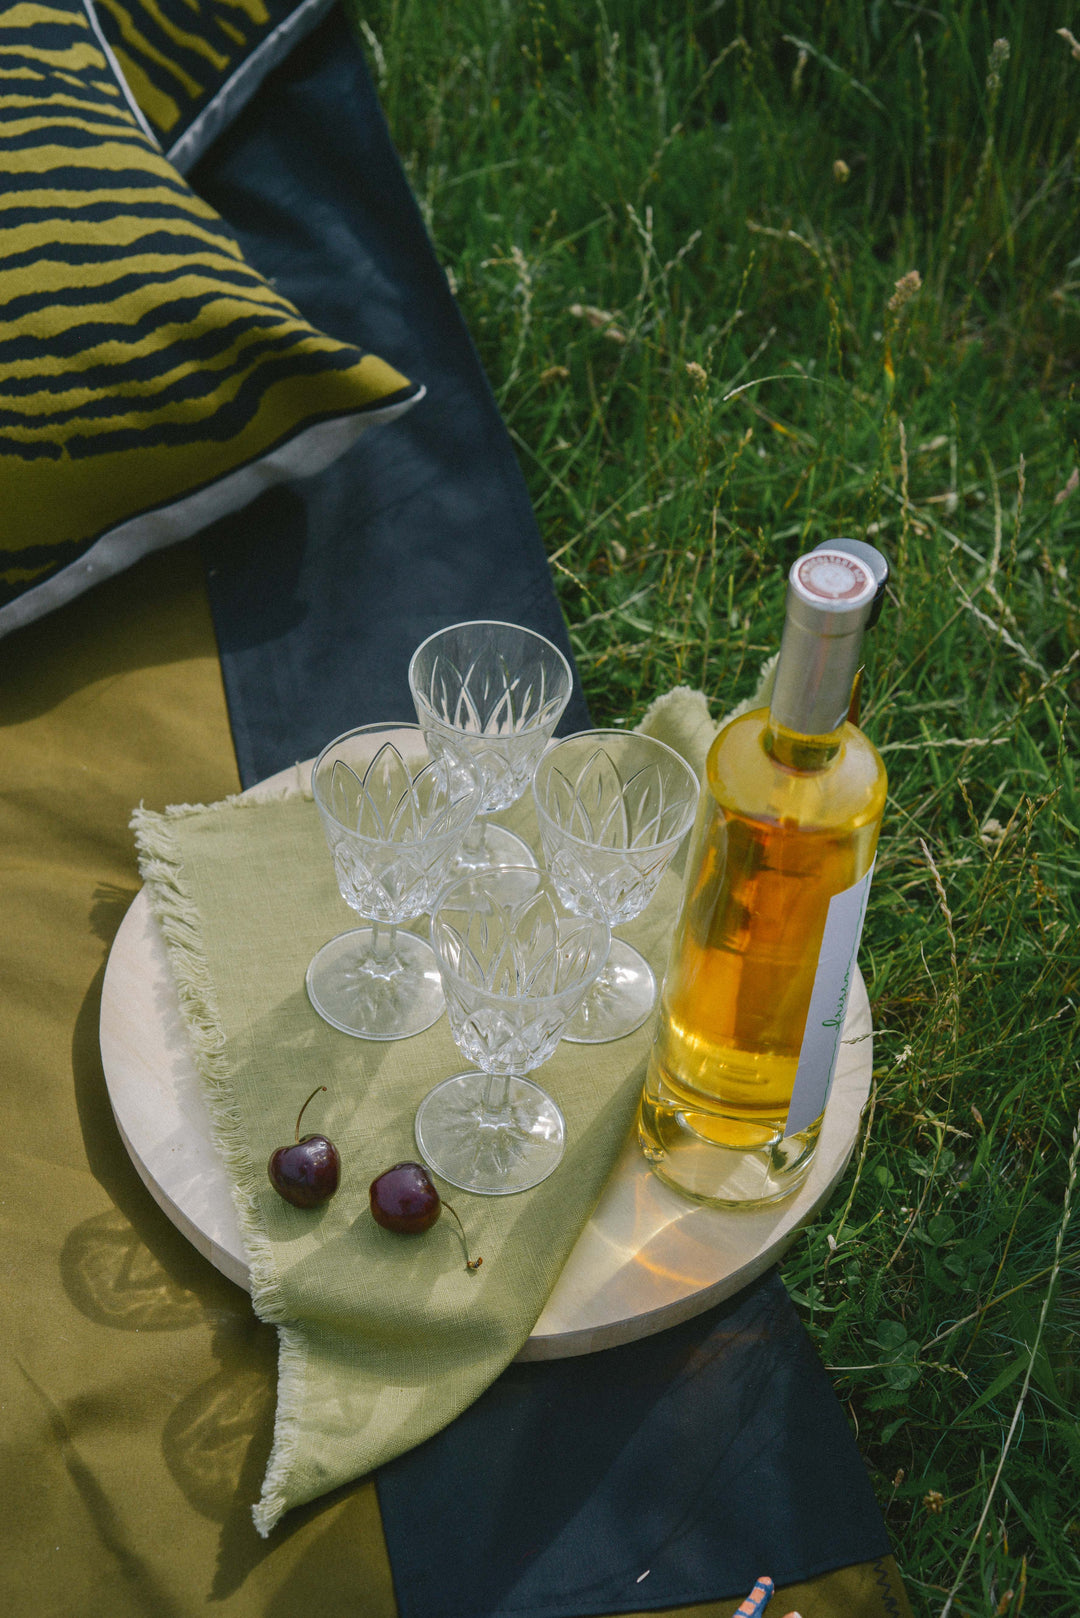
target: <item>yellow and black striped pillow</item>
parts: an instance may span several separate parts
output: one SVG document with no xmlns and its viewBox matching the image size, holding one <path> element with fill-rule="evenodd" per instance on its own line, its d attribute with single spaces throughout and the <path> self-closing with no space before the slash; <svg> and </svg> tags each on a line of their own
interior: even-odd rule
<svg viewBox="0 0 1080 1618">
<path fill-rule="evenodd" d="M 80 0 L 55 0 L 0 8 L 0 634 L 30 621 L 152 550 L 188 536 L 279 480 L 319 470 L 344 451 L 365 427 L 406 410 L 423 393 L 388 363 L 317 331 L 247 263 L 227 226 L 188 186 L 142 132 Z"/>
<path fill-rule="evenodd" d="M 227 127 L 267 74 L 328 11 L 334 0 L 89 0 L 102 36 L 143 115 L 170 161 L 185 174 L 218 134 Z"/>
</svg>

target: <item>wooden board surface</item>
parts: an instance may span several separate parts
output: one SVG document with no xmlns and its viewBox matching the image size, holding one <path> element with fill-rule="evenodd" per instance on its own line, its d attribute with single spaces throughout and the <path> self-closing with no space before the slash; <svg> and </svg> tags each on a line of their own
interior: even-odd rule
<svg viewBox="0 0 1080 1618">
<path fill-rule="evenodd" d="M 570 1356 L 625 1343 L 677 1324 L 740 1290 L 778 1260 L 799 1229 L 828 1199 L 851 1157 L 872 1077 L 872 1022 L 864 981 L 855 975 L 836 1074 L 814 1164 L 805 1185 L 791 1199 L 765 1208 L 733 1211 L 702 1207 L 681 1197 L 653 1176 L 634 1141 L 629 1141 L 587 1227 L 579 1239 L 520 1357 L 534 1359 Z M 133 902 L 112 946 L 103 986 L 100 1034 L 103 1065 L 116 1123 L 139 1174 L 163 1210 L 206 1258 L 239 1286 L 248 1286 L 248 1269 L 225 1170 L 214 1146 L 210 1120 L 182 1019 L 166 951 L 144 889 Z M 280 790 L 284 777 L 276 777 L 254 792 Z"/>
</svg>

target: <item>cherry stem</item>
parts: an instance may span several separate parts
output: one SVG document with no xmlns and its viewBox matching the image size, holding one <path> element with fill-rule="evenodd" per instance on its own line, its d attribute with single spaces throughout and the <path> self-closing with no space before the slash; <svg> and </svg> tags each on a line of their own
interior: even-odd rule
<svg viewBox="0 0 1080 1618">
<path fill-rule="evenodd" d="M 298 1145 L 300 1139 L 299 1134 L 300 1123 L 304 1112 L 312 1099 L 321 1091 L 325 1091 L 327 1087 L 324 1085 L 320 1085 L 311 1093 L 301 1108 L 296 1121 L 295 1137 L 295 1141 Z"/>
<path fill-rule="evenodd" d="M 484 1263 L 482 1257 L 478 1256 L 474 1259 L 469 1258 L 467 1240 L 462 1222 L 455 1209 L 444 1199 L 442 1205 L 454 1218 L 458 1226 L 465 1255 L 467 1271 L 474 1272 Z"/>
</svg>

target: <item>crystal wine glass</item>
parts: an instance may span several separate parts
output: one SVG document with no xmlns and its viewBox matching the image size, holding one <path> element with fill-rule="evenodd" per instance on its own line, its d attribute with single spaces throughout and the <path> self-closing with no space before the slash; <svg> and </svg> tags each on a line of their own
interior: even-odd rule
<svg viewBox="0 0 1080 1618">
<path fill-rule="evenodd" d="M 460 1051 L 479 1068 L 444 1080 L 422 1101 L 415 1122 L 417 1146 L 428 1165 L 451 1184 L 485 1194 L 506 1194 L 527 1189 L 545 1179 L 559 1163 L 565 1143 L 565 1122 L 557 1103 L 527 1075 L 552 1055 L 570 1017 L 605 962 L 610 936 L 606 922 L 575 916 L 562 905 L 550 876 L 534 867 L 499 866 L 456 879 L 440 896 L 432 915 L 431 936 L 442 976 L 450 1028 Z"/>
<path fill-rule="evenodd" d="M 319 949 L 306 974 L 307 993 L 317 1013 L 342 1032 L 369 1039 L 394 1039 L 421 1032 L 440 1017 L 444 1003 L 438 967 L 429 943 L 398 927 L 428 910 L 447 876 L 447 867 L 477 813 L 481 795 L 479 776 L 470 759 L 448 750 L 432 759 L 419 726 L 377 722 L 351 730 L 330 742 L 319 755 L 312 770 L 312 786 L 342 898 L 373 925 L 343 933 Z"/>
<path fill-rule="evenodd" d="M 413 653 L 408 672 L 417 717 L 433 754 L 464 745 L 481 772 L 483 783 L 482 816 L 509 806 L 527 791 L 533 772 L 570 698 L 572 673 L 565 656 L 545 637 L 524 627 L 498 621 L 481 620 L 455 624 L 430 635 Z M 534 854 L 525 842 L 510 831 L 478 818 L 453 861 L 452 872 L 461 875 L 499 863 L 536 864 Z"/>
<path fill-rule="evenodd" d="M 593 729 L 556 742 L 543 757 L 534 776 L 533 791 L 544 858 L 561 899 L 575 914 L 603 918 L 612 927 L 637 917 L 647 906 L 695 815 L 700 790 L 696 774 L 677 752 L 656 739 L 633 732 Z M 613 939 L 607 962 L 564 1035 L 569 1041 L 591 1043 L 617 1039 L 643 1025 L 657 998 L 655 975 L 642 955 L 622 939 Z"/>
</svg>

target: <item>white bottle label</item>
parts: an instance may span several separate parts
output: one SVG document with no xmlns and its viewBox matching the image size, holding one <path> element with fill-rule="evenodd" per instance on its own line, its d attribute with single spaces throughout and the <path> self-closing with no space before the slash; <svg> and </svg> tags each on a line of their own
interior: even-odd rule
<svg viewBox="0 0 1080 1618">
<path fill-rule="evenodd" d="M 806 1129 L 824 1111 L 832 1085 L 873 872 L 873 864 L 862 879 L 830 900 L 791 1100 L 785 1127 L 785 1137 Z"/>
</svg>

